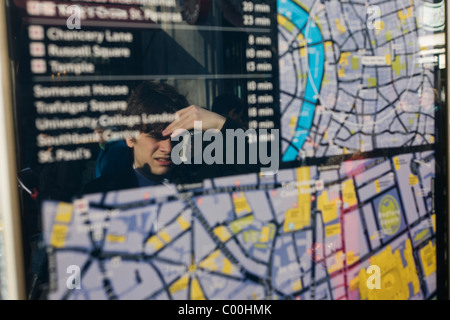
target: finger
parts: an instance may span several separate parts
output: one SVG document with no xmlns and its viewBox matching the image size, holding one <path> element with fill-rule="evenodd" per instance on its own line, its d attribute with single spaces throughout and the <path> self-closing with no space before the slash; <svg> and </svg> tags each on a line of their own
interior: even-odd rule
<svg viewBox="0 0 450 320">
<path fill-rule="evenodd" d="M 189 130 L 194 129 L 194 122 L 196 119 L 196 117 L 194 116 L 188 116 L 178 123 L 172 128 L 172 132 L 178 129 L 180 129 Z"/>
<path fill-rule="evenodd" d="M 201 110 L 202 111 L 204 110 L 203 109 L 197 106 L 193 105 L 179 111 L 176 113 L 177 117 L 177 119 L 170 124 L 169 125 L 163 132 L 163 135 L 167 135 L 174 131 L 175 128 L 180 128 L 180 123 L 186 124 L 185 120 L 188 119 L 193 123 L 196 120 L 201 120 L 202 116 Z M 193 124 L 188 124 L 189 130 L 193 128 Z"/>
<path fill-rule="evenodd" d="M 162 135 L 165 136 L 169 135 L 173 130 L 174 132 L 174 127 L 183 120 L 179 118 L 178 119 L 172 122 L 162 131 Z"/>
<path fill-rule="evenodd" d="M 163 136 L 166 136 L 173 132 L 175 127 L 182 121 L 187 117 L 192 115 L 194 110 L 195 110 L 196 106 L 190 106 L 176 112 L 175 114 L 176 116 L 176 120 L 175 120 L 166 127 L 162 132 Z"/>
<path fill-rule="evenodd" d="M 188 115 L 186 116 L 176 122 L 174 122 L 167 127 L 163 132 L 163 135 L 166 136 L 172 134 L 175 130 L 180 129 L 189 130 L 194 128 L 195 115 Z"/>
<path fill-rule="evenodd" d="M 189 117 L 191 113 L 184 113 L 180 115 L 179 113 L 180 111 L 176 113 L 177 117 L 177 119 L 172 122 L 163 130 L 162 134 L 165 136 L 169 134 L 174 131 L 174 129 L 178 127 L 178 125 L 182 122 L 188 117 Z"/>
<path fill-rule="evenodd" d="M 190 106 L 189 106 L 178 111 L 176 113 L 178 117 L 181 117 L 194 111 L 197 107 L 198 106 L 192 105 Z"/>
</svg>

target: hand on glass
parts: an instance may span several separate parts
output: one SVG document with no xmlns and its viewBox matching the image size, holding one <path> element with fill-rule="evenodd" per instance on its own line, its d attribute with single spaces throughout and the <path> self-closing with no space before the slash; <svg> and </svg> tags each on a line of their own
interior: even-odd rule
<svg viewBox="0 0 450 320">
<path fill-rule="evenodd" d="M 176 120 L 174 121 L 162 132 L 163 136 L 167 136 L 170 135 L 179 129 L 190 130 L 194 129 L 194 121 L 201 121 L 202 125 L 202 130 L 205 131 L 209 129 L 214 129 L 221 130 L 226 120 L 226 118 L 218 114 L 197 106 L 192 105 L 176 112 Z"/>
</svg>

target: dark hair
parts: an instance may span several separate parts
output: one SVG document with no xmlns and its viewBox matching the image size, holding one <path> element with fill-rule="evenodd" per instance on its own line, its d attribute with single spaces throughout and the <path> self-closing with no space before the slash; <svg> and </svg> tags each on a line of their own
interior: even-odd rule
<svg viewBox="0 0 450 320">
<path fill-rule="evenodd" d="M 189 104 L 185 96 L 179 93 L 176 88 L 166 83 L 150 81 L 145 81 L 138 85 L 133 91 L 128 100 L 127 109 L 122 113 L 125 115 L 139 115 L 146 114 L 151 115 L 168 113 L 166 114 L 173 114 L 179 110 L 189 106 Z M 160 122 L 144 125 L 139 125 L 137 129 L 143 132 L 161 132 L 170 122 Z"/>
<path fill-rule="evenodd" d="M 235 95 L 231 93 L 223 93 L 215 98 L 212 105 L 212 111 L 216 113 L 220 114 L 224 116 L 227 116 L 229 111 L 233 110 L 231 109 L 236 109 L 236 112 L 240 112 L 243 108 L 243 104 L 241 100 Z"/>
</svg>

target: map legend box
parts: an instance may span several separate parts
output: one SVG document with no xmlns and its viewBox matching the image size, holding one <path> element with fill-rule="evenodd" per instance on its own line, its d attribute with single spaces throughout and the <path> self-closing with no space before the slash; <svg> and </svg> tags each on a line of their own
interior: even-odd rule
<svg viewBox="0 0 450 320">
<path fill-rule="evenodd" d="M 29 36 L 30 40 L 34 40 L 38 41 L 40 40 L 44 40 L 45 36 L 44 29 L 42 26 L 35 25 L 31 25 L 28 30 L 29 32 Z"/>
<path fill-rule="evenodd" d="M 46 73 L 47 69 L 46 65 L 46 61 L 42 59 L 34 59 L 32 60 L 31 61 L 31 69 L 32 73 L 39 74 L 41 74 Z"/>
<path fill-rule="evenodd" d="M 30 44 L 30 52 L 31 56 L 36 57 L 44 57 L 46 53 L 45 46 L 43 43 L 36 42 Z"/>
<path fill-rule="evenodd" d="M 56 7 L 54 3 L 50 1 L 29 1 L 26 6 L 27 12 L 30 16 L 41 16 L 39 15 L 48 16 L 55 16 L 56 14 Z"/>
</svg>

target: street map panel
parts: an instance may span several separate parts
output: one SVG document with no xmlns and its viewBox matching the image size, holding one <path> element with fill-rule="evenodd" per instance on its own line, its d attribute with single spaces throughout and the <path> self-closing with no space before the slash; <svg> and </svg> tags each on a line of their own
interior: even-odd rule
<svg viewBox="0 0 450 320">
<path fill-rule="evenodd" d="M 434 101 L 433 89 L 435 85 L 434 70 L 421 60 L 419 38 L 427 33 L 420 27 L 420 14 L 425 1 L 415 0 L 372 1 L 365 0 L 332 1 L 304 0 L 278 0 L 280 96 L 282 149 L 282 161 L 288 162 L 306 158 L 317 158 L 393 148 L 433 145 L 435 140 Z"/>
<path fill-rule="evenodd" d="M 48 248 L 50 275 L 50 299 L 194 299 L 259 299 L 369 299 L 426 299 L 436 297 L 436 217 L 433 204 L 434 199 L 435 159 L 433 151 L 401 154 L 393 157 L 380 157 L 281 170 L 274 177 L 253 174 L 206 180 L 202 189 L 179 193 L 175 185 L 170 185 L 88 195 L 71 203 L 48 201 L 43 205 L 44 240 Z M 372 277 L 379 270 L 380 279 Z"/>
</svg>

